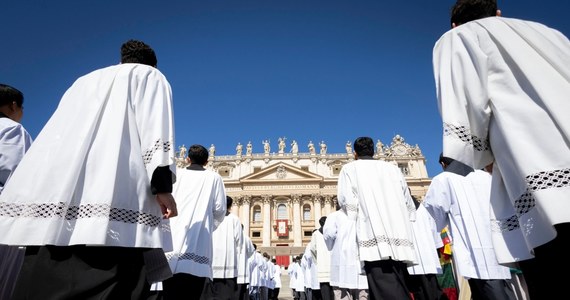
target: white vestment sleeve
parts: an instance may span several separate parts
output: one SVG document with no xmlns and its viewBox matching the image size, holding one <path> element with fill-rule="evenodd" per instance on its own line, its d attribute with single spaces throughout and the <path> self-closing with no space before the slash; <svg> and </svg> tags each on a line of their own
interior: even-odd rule
<svg viewBox="0 0 570 300">
<path fill-rule="evenodd" d="M 435 222 L 437 231 L 440 232 L 447 226 L 448 222 L 448 213 L 451 208 L 451 203 L 447 200 L 450 199 L 449 193 L 450 191 L 447 182 L 443 182 L 441 177 L 435 176 L 430 185 L 427 193 L 423 202 L 423 204 Z"/>
<path fill-rule="evenodd" d="M 343 167 L 339 175 L 337 187 L 337 200 L 340 207 L 345 211 L 351 210 L 356 212 L 359 202 L 357 196 L 353 190 L 352 186 L 353 186 L 350 172 L 348 171 L 346 167 Z"/>
<path fill-rule="evenodd" d="M 238 218 L 236 216 L 236 221 L 234 225 L 234 233 L 235 249 L 241 249 L 244 241 L 243 238 L 243 231 L 242 226 Z"/>
<path fill-rule="evenodd" d="M 138 100 L 133 103 L 135 112 L 137 127 L 139 131 L 142 152 L 150 182 L 150 180 L 155 169 L 160 166 L 169 166 L 172 173 L 176 175 L 174 141 L 174 136 L 172 98 L 171 88 L 162 73 L 157 71 L 144 74 L 145 77 L 137 80 L 131 80 L 131 88 L 136 90 L 138 94 L 133 99 Z M 132 76 L 138 76 L 142 77 L 143 73 L 136 73 Z M 141 87 L 135 87 L 137 83 Z M 166 122 L 160 120 L 170 120 Z"/>
<path fill-rule="evenodd" d="M 466 34 L 459 34 L 452 30 L 442 37 L 435 45 L 433 53 L 433 64 L 439 110 L 443 121 L 444 130 L 443 145 L 443 154 L 471 166 L 476 169 L 480 169 L 491 163 L 493 159 L 488 139 L 489 123 L 491 111 L 488 92 L 488 57 L 480 50 L 474 37 Z"/>
<path fill-rule="evenodd" d="M 323 237 L 326 245 L 329 251 L 332 251 L 337 235 L 337 226 L 336 217 L 337 213 L 333 213 L 328 216 L 323 227 Z"/>
<path fill-rule="evenodd" d="M 214 219 L 213 226 L 213 231 L 217 228 L 224 219 L 227 209 L 225 188 L 222 180 L 219 176 L 215 181 L 214 186 L 215 193 L 214 198 L 215 199 L 213 207 L 213 215 Z"/>
</svg>

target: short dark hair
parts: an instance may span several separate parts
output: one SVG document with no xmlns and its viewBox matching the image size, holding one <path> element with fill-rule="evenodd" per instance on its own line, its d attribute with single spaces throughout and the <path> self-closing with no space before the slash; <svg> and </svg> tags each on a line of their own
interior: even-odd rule
<svg viewBox="0 0 570 300">
<path fill-rule="evenodd" d="M 328 217 L 324 216 L 319 219 L 319 223 L 321 227 L 324 226 L 325 223 L 327 218 Z"/>
<path fill-rule="evenodd" d="M 229 196 L 226 196 L 227 208 L 228 209 L 230 209 L 232 205 L 233 201 L 233 198 Z"/>
<path fill-rule="evenodd" d="M 451 24 L 455 23 L 457 25 L 463 24 L 474 20 L 488 17 L 496 15 L 497 9 L 497 4 L 496 0 L 458 0 L 451 10 Z"/>
<path fill-rule="evenodd" d="M 197 144 L 190 146 L 188 152 L 188 158 L 190 159 L 191 163 L 198 164 L 203 166 L 207 163 L 209 155 L 208 151 L 204 146 Z"/>
<path fill-rule="evenodd" d="M 15 88 L 6 84 L 0 84 L 0 106 L 9 105 L 13 103 L 11 102 L 16 102 L 17 106 L 21 108 L 23 104 L 24 100 L 24 97 L 22 92 Z"/>
<path fill-rule="evenodd" d="M 155 67 L 157 66 L 157 59 L 154 50 L 148 45 L 141 41 L 131 39 L 126 42 L 122 44 L 120 51 L 121 55 L 121 63 L 136 63 L 143 64 Z"/>
<path fill-rule="evenodd" d="M 359 156 L 373 156 L 374 154 L 374 143 L 371 137 L 359 137 L 354 141 L 354 145 L 353 145 L 355 153 Z"/>
<path fill-rule="evenodd" d="M 454 159 L 444 156 L 443 153 L 440 153 L 439 159 L 439 163 L 442 164 L 442 163 L 446 165 L 447 166 L 451 164 L 454 160 Z"/>
</svg>

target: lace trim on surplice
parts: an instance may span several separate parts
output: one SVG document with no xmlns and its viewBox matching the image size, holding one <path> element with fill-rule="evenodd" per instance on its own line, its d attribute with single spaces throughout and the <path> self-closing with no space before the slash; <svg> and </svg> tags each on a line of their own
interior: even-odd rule
<svg viewBox="0 0 570 300">
<path fill-rule="evenodd" d="M 520 228 L 519 218 L 533 209 L 536 205 L 536 201 L 533 192 L 546 189 L 555 188 L 566 187 L 570 186 L 570 168 L 558 170 L 544 171 L 529 175 L 525 177 L 527 188 L 526 192 L 514 201 L 515 215 L 505 218 L 492 221 L 492 227 L 493 231 L 503 232 L 515 230 Z"/>
<path fill-rule="evenodd" d="M 7 203 L 0 203 L 0 216 L 27 218 L 37 218 L 41 219 L 54 218 L 61 218 L 67 220 L 74 220 L 92 218 L 107 218 L 111 221 L 115 221 L 127 223 L 137 223 L 154 227 L 158 226 L 161 222 L 161 217 L 150 214 L 132 210 L 112 207 L 107 204 L 85 204 L 77 206 L 68 206 L 66 203 L 60 202 L 58 203 L 35 203 L 29 204 Z"/>
</svg>

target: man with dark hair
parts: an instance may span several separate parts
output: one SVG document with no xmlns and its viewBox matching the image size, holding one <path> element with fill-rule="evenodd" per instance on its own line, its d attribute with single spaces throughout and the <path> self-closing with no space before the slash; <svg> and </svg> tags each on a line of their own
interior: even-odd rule
<svg viewBox="0 0 570 300">
<path fill-rule="evenodd" d="M 213 278 L 212 265 L 213 254 L 212 233 L 224 219 L 227 209 L 227 199 L 222 178 L 218 173 L 205 168 L 209 156 L 208 151 L 203 145 L 191 145 L 188 150 L 188 158 L 191 164 L 187 168 L 180 170 L 177 175 L 177 181 L 173 187 L 173 194 L 176 198 L 179 206 L 179 216 L 169 222 L 172 236 L 173 249 L 165 253 L 174 276 L 162 282 L 163 291 L 165 299 L 186 299 L 190 290 L 194 299 L 209 299 L 211 288 L 209 281 Z"/>
<path fill-rule="evenodd" d="M 503 244 L 494 242 L 500 264 L 519 261 L 529 287 L 530 297 L 544 297 L 557 290 L 552 288 L 564 285 L 563 279 L 544 275 L 570 268 L 565 249 L 570 239 L 570 151 L 570 119 L 567 114 L 570 110 L 570 40 L 559 31 L 532 21 L 501 17 L 495 0 L 458 0 L 451 12 L 452 28 L 436 42 L 433 52 L 433 66 L 440 112 L 444 127 L 443 148 L 444 155 L 462 162 L 476 169 L 481 169 L 493 162 L 493 180 L 491 201 L 497 218 L 493 227 L 498 241 L 505 240 Z"/>
<path fill-rule="evenodd" d="M 241 224 L 243 235 L 243 241 L 240 248 L 238 252 L 238 268 L 237 287 L 235 299 L 238 300 L 244 300 L 249 299 L 248 284 L 249 286 L 251 275 L 251 271 L 249 267 L 249 261 L 250 257 L 255 253 L 255 249 L 251 240 L 244 230 L 243 224 Z"/>
<path fill-rule="evenodd" d="M 320 227 L 315 231 L 313 232 L 309 246 L 310 252 L 317 267 L 317 279 L 320 289 L 320 299 L 327 300 L 334 300 L 334 294 L 330 284 L 331 278 L 331 251 L 328 249 L 323 236 L 323 227 L 328 216 L 322 216 L 319 220 Z"/>
<path fill-rule="evenodd" d="M 407 284 L 414 297 L 415 300 L 449 300 L 438 282 L 438 275 L 444 274 L 438 253 L 438 249 L 444 246 L 440 235 L 440 231 L 437 230 L 435 222 L 426 209 L 416 197 L 412 195 L 413 200 L 416 208 L 416 221 L 412 223 L 412 227 L 414 235 L 414 243 L 417 257 L 419 258 L 419 264 L 407 268 L 409 275 L 407 278 Z"/>
<path fill-rule="evenodd" d="M 510 283 L 510 268 L 499 265 L 494 250 L 491 229 L 491 209 L 490 204 L 491 174 L 481 170 L 474 170 L 470 167 L 460 162 L 444 156 L 440 156 L 440 163 L 444 171 L 433 178 L 423 203 L 424 206 L 433 218 L 438 232 L 448 226 L 453 245 L 453 260 L 458 275 L 467 279 L 473 300 L 494 299 L 515 300 L 515 296 Z"/>
<path fill-rule="evenodd" d="M 144 297 L 149 293 L 150 282 L 172 274 L 149 274 L 149 254 L 169 245 L 163 238 L 162 219 L 177 216 L 177 208 L 171 193 L 175 169 L 174 165 L 172 99 L 171 86 L 156 66 L 156 58 L 149 60 L 145 57 L 94 71 L 77 79 L 63 96 L 57 108 L 11 177 L 0 197 L 0 232 L 0 243 L 5 244 L 26 246 L 26 254 L 12 299 L 98 299 L 102 298 L 133 299 Z M 123 56 L 149 46 L 141 42 L 127 51 L 121 51 Z"/>
<path fill-rule="evenodd" d="M 338 202 L 349 218 L 356 221 L 356 236 L 358 244 L 358 252 L 367 276 L 369 292 L 371 299 L 411 299 L 410 292 L 405 283 L 406 266 L 418 264 L 415 254 L 411 221 L 415 219 L 415 207 L 405 179 L 399 168 L 385 161 L 373 159 L 375 147 L 373 140 L 369 137 L 359 137 L 354 142 L 354 149 L 355 161 L 345 164 L 341 170 L 338 181 Z"/>
<path fill-rule="evenodd" d="M 213 254 L 212 266 L 213 274 L 213 278 L 210 299 L 233 299 L 237 290 L 238 264 L 238 252 L 243 242 L 243 232 L 241 223 L 239 219 L 236 215 L 231 213 L 231 209 L 233 202 L 233 198 L 226 196 L 226 213 L 222 223 L 212 232 Z"/>
<path fill-rule="evenodd" d="M 134 63 L 145 62 L 145 64 L 156 67 L 157 65 L 157 59 L 154 50 L 143 42 L 141 41 L 131 39 L 123 44 L 121 47 L 121 63 Z"/>
<path fill-rule="evenodd" d="M 270 260 L 274 267 L 274 274 L 273 276 L 274 286 L 272 294 L 269 300 L 278 300 L 278 298 L 282 284 L 281 279 L 282 268 L 281 266 L 277 264 L 277 261 L 274 257 Z"/>
<path fill-rule="evenodd" d="M 261 289 L 264 283 L 265 279 L 265 273 L 267 269 L 267 264 L 263 256 L 257 249 L 257 245 L 253 244 L 255 250 L 252 256 L 248 260 L 250 272 L 250 280 L 249 293 L 250 299 L 257 300 L 261 300 Z"/>
<path fill-rule="evenodd" d="M 335 211 L 329 214 L 323 226 L 323 237 L 331 256 L 330 269 L 330 285 L 333 291 L 334 299 L 369 299 L 367 277 L 361 273 L 361 264 L 358 254 L 358 246 L 356 242 L 356 222 L 355 217 L 349 220 L 345 211 L 343 211 L 337 202 Z M 350 152 L 352 154 L 352 145 Z"/>
<path fill-rule="evenodd" d="M 23 106 L 24 98 L 23 94 L 15 88 L 5 84 L 0 84 L 0 195 L 4 187 L 26 152 L 31 145 L 32 141 L 31 137 L 25 129 L 20 123 L 23 116 Z M 25 251 L 24 247 L 0 245 L 0 299 L 10 299 L 24 256 Z"/>
</svg>

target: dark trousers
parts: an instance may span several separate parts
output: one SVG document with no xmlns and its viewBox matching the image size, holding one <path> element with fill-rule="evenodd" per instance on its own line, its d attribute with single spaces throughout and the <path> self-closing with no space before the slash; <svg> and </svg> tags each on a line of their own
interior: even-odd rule
<svg viewBox="0 0 570 300">
<path fill-rule="evenodd" d="M 280 291 L 280 288 L 273 288 L 275 289 L 270 289 L 269 292 L 269 300 L 278 300 L 278 296 Z"/>
<path fill-rule="evenodd" d="M 369 289 L 369 300 L 387 300 L 398 299 L 400 300 L 411 299 L 411 294 L 405 282 L 405 278 L 407 274 L 407 267 L 405 263 L 393 260 L 382 260 L 370 262 L 365 261 L 364 266 L 367 278 Z"/>
<path fill-rule="evenodd" d="M 207 299 L 224 300 L 233 300 L 237 290 L 237 278 L 215 278 L 210 282 L 211 288 L 206 290 Z"/>
<path fill-rule="evenodd" d="M 468 283 L 471 291 L 471 296 L 473 300 L 512 300 L 517 299 L 508 280 L 501 280 L 497 279 L 493 280 L 473 279 L 468 279 Z"/>
<path fill-rule="evenodd" d="M 237 284 L 236 295 L 235 299 L 240 300 L 245 300 L 249 299 L 248 283 L 244 283 L 242 284 Z"/>
<path fill-rule="evenodd" d="M 414 300 L 448 300 L 447 295 L 443 291 L 438 282 L 436 274 L 422 274 L 420 275 L 409 275 L 407 278 L 407 286 L 414 297 Z"/>
<path fill-rule="evenodd" d="M 334 295 L 333 288 L 331 287 L 329 282 L 321 282 L 320 285 L 321 299 L 326 300 L 334 300 Z"/>
<path fill-rule="evenodd" d="M 559 288 L 568 285 L 564 276 L 556 276 L 551 274 L 558 274 L 558 272 L 570 269 L 570 262 L 568 255 L 567 245 L 570 240 L 570 223 L 562 223 L 554 226 L 557 231 L 557 235 L 555 239 L 534 249 L 535 259 L 520 261 L 519 266 L 522 272 L 528 287 L 528 292 L 531 299 L 555 299 L 559 293 Z"/>
<path fill-rule="evenodd" d="M 23 264 L 16 285 L 12 299 L 143 299 L 147 298 L 150 292 L 150 286 L 147 282 L 143 253 L 149 249 L 139 248 L 91 246 L 77 245 L 73 246 L 27 246 Z"/>
<path fill-rule="evenodd" d="M 167 300 L 180 299 L 188 299 L 188 293 L 192 292 L 191 293 L 193 299 L 200 299 L 206 300 L 210 299 L 206 297 L 206 290 L 210 288 L 209 283 L 208 284 L 209 279 L 204 277 L 200 277 L 185 273 L 176 273 L 172 277 L 167 279 L 163 281 L 163 299 Z"/>
</svg>

